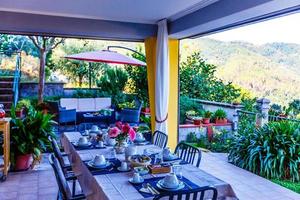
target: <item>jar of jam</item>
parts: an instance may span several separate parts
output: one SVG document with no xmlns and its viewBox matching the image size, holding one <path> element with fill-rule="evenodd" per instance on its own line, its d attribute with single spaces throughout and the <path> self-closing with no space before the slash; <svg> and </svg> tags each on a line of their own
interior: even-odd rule
<svg viewBox="0 0 300 200">
<path fill-rule="evenodd" d="M 0 118 L 4 118 L 5 117 L 5 113 L 4 106 L 3 104 L 0 104 Z"/>
</svg>

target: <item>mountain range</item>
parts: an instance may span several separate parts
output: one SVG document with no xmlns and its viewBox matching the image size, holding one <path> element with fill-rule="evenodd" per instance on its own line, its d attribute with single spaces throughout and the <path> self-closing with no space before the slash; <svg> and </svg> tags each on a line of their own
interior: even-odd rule
<svg viewBox="0 0 300 200">
<path fill-rule="evenodd" d="M 269 43 L 261 45 L 255 45 L 250 43 L 238 41 L 227 42 L 205 38 L 199 38 L 197 39 L 187 39 L 181 41 L 181 60 L 185 60 L 187 56 L 196 51 L 200 51 L 202 56 L 208 63 L 216 65 L 217 67 L 216 75 L 224 81 L 227 82 L 231 82 L 235 85 L 249 91 L 253 96 L 269 98 L 272 103 L 276 103 L 286 105 L 294 99 L 300 99 L 300 44 L 286 43 Z"/>
</svg>

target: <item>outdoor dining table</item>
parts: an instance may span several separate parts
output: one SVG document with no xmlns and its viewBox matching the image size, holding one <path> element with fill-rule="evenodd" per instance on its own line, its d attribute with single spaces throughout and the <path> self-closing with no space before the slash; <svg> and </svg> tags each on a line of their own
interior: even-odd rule
<svg viewBox="0 0 300 200">
<path fill-rule="evenodd" d="M 124 199 L 132 200 L 153 199 L 153 197 L 146 197 L 141 193 L 128 181 L 132 176 L 134 172 L 118 172 L 114 173 L 110 173 L 97 175 L 92 175 L 95 180 L 95 185 L 91 187 L 98 187 L 98 194 L 92 195 L 95 198 L 86 198 L 89 199 L 105 199 L 120 200 Z M 196 167 L 190 164 L 182 164 L 182 175 L 187 179 L 193 183 L 200 187 L 205 186 L 212 186 L 216 188 L 218 192 L 218 200 L 236 200 L 238 199 L 235 194 L 231 186 L 231 185 Z M 93 159 L 96 154 L 102 154 L 108 157 L 113 147 L 109 147 L 102 149 L 94 149 L 92 148 L 70 152 L 69 148 L 71 144 L 77 141 L 82 135 L 78 132 L 65 132 L 62 136 L 61 141 L 64 148 L 67 153 L 76 154 L 71 156 L 78 156 L 83 163 L 86 161 Z M 143 154 L 145 148 L 150 149 L 153 151 L 161 151 L 161 149 L 155 145 L 149 144 L 150 145 L 137 146 L 137 151 L 139 154 Z M 144 180 L 156 177 L 162 177 L 167 174 L 148 174 L 144 176 Z M 124 154 L 116 154 L 116 158 L 122 161 L 126 160 Z M 81 174 L 80 169 L 73 169 L 75 174 Z"/>
</svg>

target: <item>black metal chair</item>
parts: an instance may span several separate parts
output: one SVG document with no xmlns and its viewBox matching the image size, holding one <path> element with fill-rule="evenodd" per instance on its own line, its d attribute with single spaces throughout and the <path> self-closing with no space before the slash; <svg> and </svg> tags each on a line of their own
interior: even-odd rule
<svg viewBox="0 0 300 200">
<path fill-rule="evenodd" d="M 82 194 L 72 194 L 69 187 L 68 182 L 63 173 L 62 167 L 61 169 L 58 159 L 53 155 L 55 154 L 50 154 L 49 159 L 49 161 L 54 171 L 55 176 L 57 181 L 58 187 L 59 189 L 57 197 L 57 200 L 76 200 L 85 199 L 85 196 Z"/>
<path fill-rule="evenodd" d="M 189 163 L 194 165 L 194 164 L 196 160 L 196 167 L 199 167 L 202 155 L 200 150 L 197 148 L 184 142 L 182 142 L 178 144 L 175 149 L 175 154 L 176 154 L 183 160 Z"/>
<path fill-rule="evenodd" d="M 217 197 L 218 193 L 216 189 L 217 188 L 206 186 L 208 187 L 202 187 L 197 189 L 193 189 L 186 191 L 180 191 L 169 193 L 162 193 L 154 197 L 153 200 L 160 200 L 158 199 L 169 197 L 169 200 L 177 199 L 178 200 L 203 200 L 208 198 L 212 200 L 217 200 Z M 206 194 L 207 196 L 204 195 Z"/>
<path fill-rule="evenodd" d="M 168 140 L 168 136 L 164 133 L 160 131 L 155 131 L 153 135 L 153 144 L 160 147 L 161 148 L 165 148 L 167 144 Z"/>
<path fill-rule="evenodd" d="M 76 190 L 76 183 L 77 179 L 72 170 L 70 163 L 66 163 L 64 157 L 67 157 L 67 154 L 61 152 L 56 140 L 53 138 L 48 138 L 51 140 L 51 144 L 53 149 L 54 154 L 58 161 L 65 177 L 68 181 L 72 181 L 72 194 L 75 194 Z"/>
</svg>

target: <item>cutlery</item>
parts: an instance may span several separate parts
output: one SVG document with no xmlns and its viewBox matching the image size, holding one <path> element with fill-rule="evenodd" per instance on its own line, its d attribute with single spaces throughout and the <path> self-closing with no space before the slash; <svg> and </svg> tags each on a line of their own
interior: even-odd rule
<svg viewBox="0 0 300 200">
<path fill-rule="evenodd" d="M 147 182 L 147 186 L 156 194 L 160 194 L 153 186 L 148 183 Z"/>
<path fill-rule="evenodd" d="M 151 190 L 146 183 L 143 183 L 142 186 L 145 190 L 149 191 L 152 195 L 155 195 L 154 191 Z"/>
</svg>

